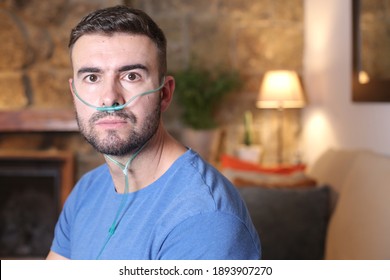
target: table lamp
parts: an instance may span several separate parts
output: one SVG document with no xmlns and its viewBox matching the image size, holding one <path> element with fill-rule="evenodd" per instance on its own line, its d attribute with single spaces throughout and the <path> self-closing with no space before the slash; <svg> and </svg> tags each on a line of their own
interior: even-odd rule
<svg viewBox="0 0 390 280">
<path fill-rule="evenodd" d="M 276 109 L 279 111 L 278 132 L 278 152 L 277 157 L 279 165 L 283 163 L 283 110 L 287 108 L 301 108 L 305 106 L 305 100 L 302 87 L 298 76 L 295 71 L 283 70 L 273 70 L 265 73 L 260 88 L 256 105 L 259 108 Z"/>
</svg>

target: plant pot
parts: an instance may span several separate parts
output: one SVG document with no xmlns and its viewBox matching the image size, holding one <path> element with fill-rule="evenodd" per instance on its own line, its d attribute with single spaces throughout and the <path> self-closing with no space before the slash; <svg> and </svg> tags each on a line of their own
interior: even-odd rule
<svg viewBox="0 0 390 280">
<path fill-rule="evenodd" d="M 192 149 L 197 152 L 200 156 L 211 163 L 215 163 L 217 159 L 218 155 L 218 151 L 220 142 L 220 129 L 201 130 L 197 130 L 190 128 L 184 128 L 182 132 L 182 143 L 186 146 Z"/>
<path fill-rule="evenodd" d="M 251 146 L 244 145 L 240 145 L 236 150 L 236 154 L 239 159 L 245 161 L 255 163 L 259 163 L 261 158 L 262 151 L 262 147 L 258 145 L 249 145 Z"/>
</svg>

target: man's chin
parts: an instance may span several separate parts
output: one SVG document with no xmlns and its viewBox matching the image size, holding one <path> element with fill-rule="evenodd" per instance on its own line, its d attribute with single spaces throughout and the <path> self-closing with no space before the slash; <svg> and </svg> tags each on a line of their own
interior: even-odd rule
<svg viewBox="0 0 390 280">
<path fill-rule="evenodd" d="M 130 143 L 127 142 L 120 137 L 116 131 L 109 131 L 102 133 L 97 131 L 88 135 L 82 134 L 87 141 L 94 149 L 100 153 L 108 155 L 117 156 L 123 156 L 130 153 L 133 148 Z"/>
<path fill-rule="evenodd" d="M 102 145 L 91 142 L 89 142 L 94 148 L 97 152 L 107 155 L 114 156 L 124 156 L 130 153 L 131 151 L 131 147 L 130 149 L 126 146 L 121 145 L 123 146 L 109 145 L 111 146 Z"/>
</svg>

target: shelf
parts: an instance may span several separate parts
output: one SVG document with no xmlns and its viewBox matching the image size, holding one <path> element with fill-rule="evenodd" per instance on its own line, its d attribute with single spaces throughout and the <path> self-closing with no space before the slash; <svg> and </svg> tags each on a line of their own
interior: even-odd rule
<svg viewBox="0 0 390 280">
<path fill-rule="evenodd" d="M 75 132 L 79 130 L 75 118 L 74 110 L 66 109 L 62 109 L 58 110 L 52 109 L 25 109 L 27 110 L 9 111 L 0 111 L 0 132 Z"/>
</svg>

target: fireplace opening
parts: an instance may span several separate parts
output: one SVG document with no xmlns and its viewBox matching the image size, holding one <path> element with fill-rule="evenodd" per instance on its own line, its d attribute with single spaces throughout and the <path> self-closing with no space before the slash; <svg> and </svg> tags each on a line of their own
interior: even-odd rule
<svg viewBox="0 0 390 280">
<path fill-rule="evenodd" d="M 62 152 L 56 152 L 10 153 L 0 153 L 0 259 L 41 259 L 45 258 L 50 248 L 54 233 L 54 228 L 64 202 L 72 187 L 73 169 L 73 158 L 71 154 Z"/>
</svg>

